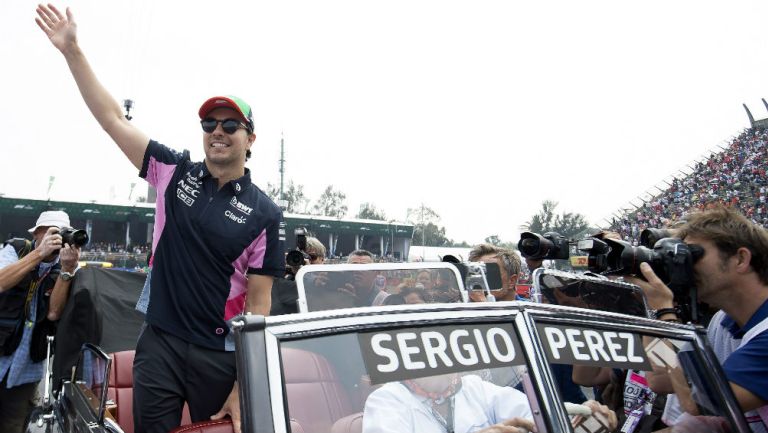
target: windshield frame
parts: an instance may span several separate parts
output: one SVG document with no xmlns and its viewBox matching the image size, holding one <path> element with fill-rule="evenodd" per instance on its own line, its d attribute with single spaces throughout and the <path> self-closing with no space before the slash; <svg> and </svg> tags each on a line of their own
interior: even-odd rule
<svg viewBox="0 0 768 433">
<path fill-rule="evenodd" d="M 331 272 L 374 271 L 420 270 L 425 269 L 446 269 L 452 272 L 456 279 L 458 289 L 462 299 L 462 303 L 467 303 L 469 300 L 468 294 L 464 287 L 464 282 L 458 269 L 450 263 L 444 262 L 414 262 L 410 263 L 380 263 L 358 264 L 326 264 L 308 265 L 302 266 L 295 276 L 298 296 L 297 302 L 298 308 L 300 313 L 312 312 L 308 309 L 306 289 L 304 285 L 304 277 L 307 273 L 316 272 Z"/>
<path fill-rule="evenodd" d="M 723 415 L 729 417 L 730 425 L 737 431 L 749 432 L 751 431 L 737 402 L 720 364 L 706 338 L 707 332 L 705 328 L 697 325 L 667 322 L 608 312 L 600 312 L 573 307 L 543 305 L 544 308 L 530 309 L 526 308 L 521 315 L 526 323 L 526 327 L 532 338 L 532 343 L 536 345 L 535 353 L 540 357 L 540 363 L 544 365 L 544 379 L 557 390 L 544 345 L 544 338 L 539 332 L 537 325 L 548 324 L 559 326 L 569 325 L 600 330 L 623 331 L 660 338 L 666 338 L 690 343 L 695 351 L 697 360 L 705 362 L 707 367 L 700 370 L 709 384 L 714 385 L 717 396 L 721 399 L 720 406 L 726 411 Z M 555 392 L 559 404 L 564 409 L 559 393 Z M 562 414 L 561 410 L 551 412 Z"/>
</svg>

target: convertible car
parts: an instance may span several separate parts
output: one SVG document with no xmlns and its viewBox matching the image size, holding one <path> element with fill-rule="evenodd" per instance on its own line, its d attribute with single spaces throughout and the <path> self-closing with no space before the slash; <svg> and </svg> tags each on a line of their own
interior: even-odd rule
<svg viewBox="0 0 768 433">
<path fill-rule="evenodd" d="M 532 297 L 545 302 L 501 302 L 467 303 L 467 287 L 492 294 L 492 289 L 477 269 L 461 270 L 447 264 L 418 264 L 325 265 L 305 267 L 297 274 L 300 313 L 274 317 L 243 315 L 231 321 L 236 344 L 243 433 L 378 433 L 481 432 L 495 424 L 520 425 L 520 419 L 532 420 L 538 433 L 572 432 L 587 433 L 618 431 L 624 427 L 582 401 L 566 401 L 556 371 L 560 365 L 572 368 L 602 368 L 637 375 L 643 382 L 654 377 L 669 377 L 684 410 L 677 426 L 687 431 L 750 432 L 701 327 L 650 320 L 641 292 L 634 286 L 554 271 L 536 273 Z M 28 431 L 132 433 L 130 383 L 132 352 L 108 355 L 95 346 L 85 345 L 72 374 L 31 417 Z M 230 421 L 210 421 L 180 426 L 175 432 L 232 432 Z M 416 290 L 421 296 L 390 297 Z M 582 389 L 588 399 L 595 398 L 592 388 Z"/>
</svg>

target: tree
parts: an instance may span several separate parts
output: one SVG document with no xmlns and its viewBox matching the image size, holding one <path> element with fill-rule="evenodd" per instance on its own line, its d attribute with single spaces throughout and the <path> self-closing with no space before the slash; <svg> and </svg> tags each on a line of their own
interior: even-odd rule
<svg viewBox="0 0 768 433">
<path fill-rule="evenodd" d="M 450 246 L 453 242 L 446 237 L 446 228 L 436 224 L 440 219 L 439 213 L 421 203 L 417 208 L 409 208 L 407 211 L 407 220 L 414 225 L 414 232 L 413 236 L 414 242 L 419 242 L 425 246 Z"/>
<path fill-rule="evenodd" d="M 386 221 L 386 216 L 383 210 L 377 209 L 373 204 L 368 202 L 363 202 L 360 206 L 359 212 L 357 213 L 356 218 L 362 219 L 366 219 Z"/>
<path fill-rule="evenodd" d="M 346 200 L 346 196 L 343 192 L 333 189 L 333 185 L 329 185 L 324 191 L 313 207 L 313 214 L 334 217 L 340 219 L 346 215 L 348 208 L 344 201 Z"/>
<path fill-rule="evenodd" d="M 285 211 L 291 213 L 306 213 L 309 200 L 305 195 L 303 190 L 304 186 L 300 184 L 295 184 L 291 179 L 284 191 L 284 198 L 287 203 Z M 280 198 L 280 186 L 269 183 L 267 185 L 267 195 L 273 200 L 277 202 Z"/>
<path fill-rule="evenodd" d="M 424 246 L 448 246 L 452 243 L 445 235 L 446 231 L 445 227 L 439 227 L 435 224 L 431 222 L 424 225 L 416 224 L 414 230 L 413 239 L 419 242 L 422 242 Z"/>
<path fill-rule="evenodd" d="M 440 217 L 438 213 L 432 209 L 426 206 L 422 202 L 418 207 L 414 208 L 407 208 L 407 221 L 411 222 L 415 224 L 425 224 L 430 222 L 435 223 L 439 221 Z"/>
<path fill-rule="evenodd" d="M 542 234 L 548 232 L 556 232 L 567 238 L 570 238 L 586 230 L 589 226 L 585 217 L 581 214 L 569 212 L 563 212 L 560 216 L 554 213 L 559 203 L 549 200 L 545 200 L 540 211 L 531 217 L 531 219 L 521 226 L 521 229 L 532 232 Z"/>
</svg>

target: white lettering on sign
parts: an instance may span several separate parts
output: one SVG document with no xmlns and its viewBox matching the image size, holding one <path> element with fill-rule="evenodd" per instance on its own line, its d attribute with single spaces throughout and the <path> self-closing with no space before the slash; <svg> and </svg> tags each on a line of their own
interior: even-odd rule
<svg viewBox="0 0 768 433">
<path fill-rule="evenodd" d="M 579 352 L 581 348 L 586 346 L 586 344 L 576 338 L 581 337 L 581 330 L 575 329 L 566 329 L 566 336 L 570 345 L 571 350 L 575 359 L 580 360 L 589 360 L 591 359 L 589 355 L 585 353 Z"/>
<path fill-rule="evenodd" d="M 516 355 L 514 346 L 510 335 L 502 329 L 498 328 L 492 328 L 487 331 L 486 340 L 489 344 L 488 345 L 491 352 L 498 361 L 505 363 L 513 361 Z M 504 346 L 503 348 L 496 344 L 497 337 L 500 337 Z"/>
<path fill-rule="evenodd" d="M 448 332 L 442 332 L 427 330 L 420 332 L 403 332 L 393 335 L 385 333 L 375 334 L 371 337 L 370 344 L 372 352 L 384 360 L 376 360 L 375 368 L 380 373 L 390 373 L 400 369 L 412 371 L 440 368 L 447 368 L 463 366 L 474 367 L 514 362 L 516 355 L 515 345 L 509 332 L 501 328 L 492 327 L 485 329 L 475 329 L 471 331 L 464 329 L 455 329 Z"/>
<path fill-rule="evenodd" d="M 549 328 L 545 328 L 545 333 L 551 349 L 553 358 L 558 361 L 561 357 L 560 350 L 564 348 L 568 345 L 567 344 L 564 333 L 560 329 L 548 327 Z"/>
<path fill-rule="evenodd" d="M 628 357 L 629 362 L 636 362 L 640 363 L 644 361 L 643 357 L 638 355 L 634 353 L 635 347 L 635 341 L 633 335 L 629 333 L 619 333 L 619 336 L 627 340 L 628 347 L 627 351 Z"/>
<path fill-rule="evenodd" d="M 411 359 L 411 354 L 418 354 L 420 351 L 418 347 L 409 347 L 407 341 L 410 340 L 414 340 L 417 338 L 416 334 L 412 332 L 404 333 L 397 334 L 398 347 L 402 356 L 403 362 L 403 366 L 407 369 L 411 370 L 418 369 L 425 369 L 425 363 L 417 361 L 416 362 Z"/>
<path fill-rule="evenodd" d="M 387 341 L 391 341 L 391 336 L 387 334 L 377 334 L 372 337 L 371 342 L 372 349 L 374 353 L 389 360 L 389 363 L 385 364 L 379 364 L 377 367 L 380 372 L 385 373 L 390 373 L 398 369 L 399 365 L 397 354 L 395 351 L 382 346 L 382 342 Z"/>
<path fill-rule="evenodd" d="M 601 331 L 588 329 L 556 327 L 544 327 L 543 332 L 549 347 L 549 351 L 553 361 L 574 362 L 583 361 L 588 363 L 595 362 L 638 363 L 643 364 L 647 362 L 643 354 L 635 351 L 642 349 L 637 343 L 638 336 L 628 332 Z"/>
<path fill-rule="evenodd" d="M 614 338 L 618 337 L 618 334 L 615 332 L 605 332 L 604 337 L 608 347 L 612 359 L 621 362 L 627 362 L 627 357 L 620 355 L 618 351 L 622 349 L 621 345 L 613 341 Z"/>
<path fill-rule="evenodd" d="M 478 343 L 478 347 L 482 361 L 486 364 L 490 362 L 490 359 L 487 347 L 486 346 L 485 341 L 482 337 L 482 333 L 479 329 L 475 329 L 473 332 L 475 339 Z"/>
<path fill-rule="evenodd" d="M 449 356 L 445 352 L 447 347 L 447 343 L 439 332 L 430 331 L 422 332 L 422 341 L 427 359 L 430 368 L 437 368 L 438 366 L 437 357 L 439 357 L 443 364 L 448 367 L 452 367 L 453 363 Z"/>
<path fill-rule="evenodd" d="M 611 359 L 609 355 L 604 348 L 604 342 L 600 335 L 597 331 L 591 330 L 585 330 L 583 334 L 586 341 L 587 346 L 590 351 L 590 355 L 592 360 L 597 360 L 601 359 L 605 361 L 610 361 Z"/>
<path fill-rule="evenodd" d="M 469 332 L 465 330 L 455 330 L 450 335 L 450 342 L 451 348 L 458 362 L 463 365 L 467 366 L 471 365 L 475 365 L 479 362 L 473 344 L 459 344 L 459 338 L 469 336 Z"/>
</svg>

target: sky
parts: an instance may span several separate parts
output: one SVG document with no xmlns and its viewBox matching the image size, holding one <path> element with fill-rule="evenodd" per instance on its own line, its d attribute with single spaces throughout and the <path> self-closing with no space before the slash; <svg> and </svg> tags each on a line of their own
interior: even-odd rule
<svg viewBox="0 0 768 433">
<path fill-rule="evenodd" d="M 559 201 L 558 211 L 580 212 L 594 225 L 606 225 L 604 219 L 750 126 L 742 104 L 746 103 L 757 119 L 768 117 L 762 98 L 768 98 L 768 1 L 482 1 L 317 1 L 75 0 L 55 5 L 72 7 L 80 44 L 100 80 L 117 100 L 134 99 L 133 123 L 151 137 L 175 149 L 189 149 L 196 161 L 204 157 L 197 109 L 207 97 L 232 93 L 250 102 L 256 116 L 257 138 L 248 166 L 256 185 L 279 184 L 280 138 L 285 139 L 286 179 L 302 185 L 313 202 L 329 184 L 347 195 L 348 217 L 354 217 L 361 203 L 369 202 L 385 212 L 388 219 L 405 220 L 408 209 L 424 205 L 437 211 L 450 239 L 478 243 L 491 234 L 516 243 L 522 225 L 540 209 L 542 200 Z M 36 1 L 5 1 L 0 19 L 0 115 L 2 158 L 0 193 L 8 197 L 125 203 L 147 193 L 145 182 L 87 111 L 62 57 L 34 22 Z"/>
</svg>

